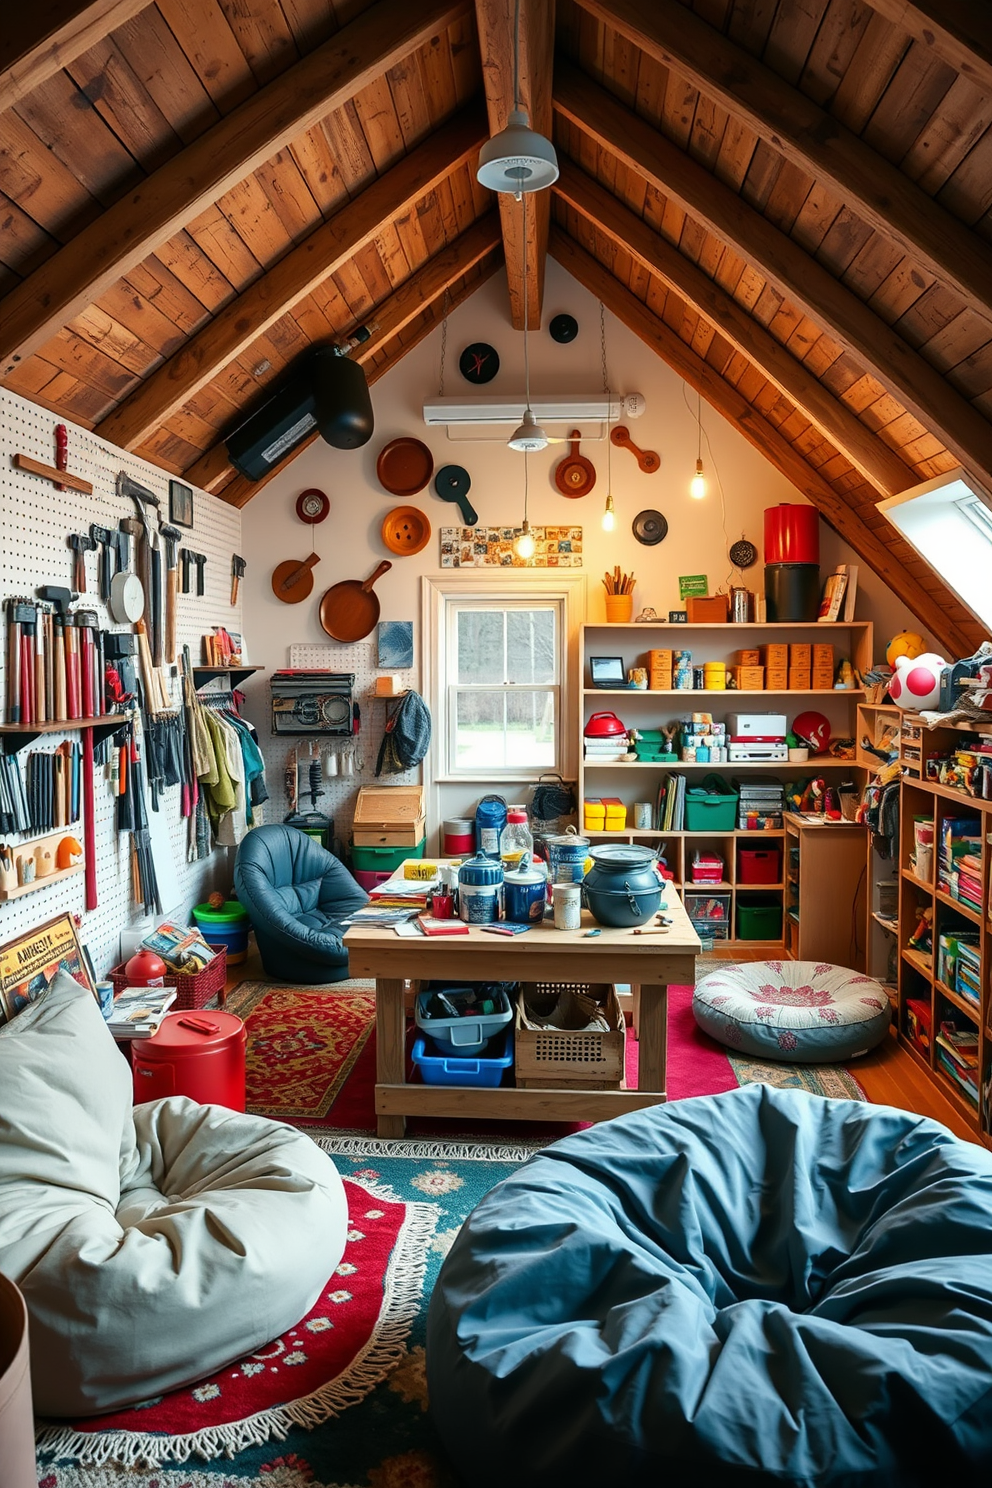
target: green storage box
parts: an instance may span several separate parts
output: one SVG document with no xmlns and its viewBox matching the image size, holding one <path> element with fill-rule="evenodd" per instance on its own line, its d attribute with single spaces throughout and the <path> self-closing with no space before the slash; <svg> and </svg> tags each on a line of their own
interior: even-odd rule
<svg viewBox="0 0 992 1488">
<path fill-rule="evenodd" d="M 352 866 L 355 870 L 367 872 L 393 872 L 400 867 L 403 862 L 409 859 L 421 858 L 425 857 L 426 835 L 414 846 L 352 846 L 351 851 Z"/>
<path fill-rule="evenodd" d="M 746 902 L 739 899 L 737 907 L 738 929 L 738 938 L 742 940 L 763 941 L 778 941 L 782 939 L 783 921 L 783 908 L 780 900 L 758 900 Z"/>
<path fill-rule="evenodd" d="M 685 804 L 685 826 L 688 831 L 733 831 L 736 827 L 738 797 L 736 793 L 721 794 L 700 792 L 691 788 L 686 791 Z"/>
</svg>

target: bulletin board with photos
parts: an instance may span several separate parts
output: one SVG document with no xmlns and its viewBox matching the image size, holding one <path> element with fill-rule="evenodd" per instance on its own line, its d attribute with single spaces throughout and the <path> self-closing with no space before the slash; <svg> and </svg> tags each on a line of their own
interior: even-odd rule
<svg viewBox="0 0 992 1488">
<path fill-rule="evenodd" d="M 514 550 L 514 541 L 520 530 L 512 526 L 494 527 L 440 527 L 440 564 L 442 568 L 494 567 L 509 568 L 578 568 L 582 566 L 582 526 L 538 526 L 529 529 L 535 541 L 535 553 L 531 559 L 523 559 Z"/>
</svg>

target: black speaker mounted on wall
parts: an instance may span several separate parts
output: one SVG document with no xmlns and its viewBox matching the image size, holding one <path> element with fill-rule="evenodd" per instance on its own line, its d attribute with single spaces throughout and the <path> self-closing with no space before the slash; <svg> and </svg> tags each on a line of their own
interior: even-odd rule
<svg viewBox="0 0 992 1488">
<path fill-rule="evenodd" d="M 361 365 L 336 350 L 334 346 L 324 346 L 307 352 L 286 383 L 225 440 L 232 466 L 249 480 L 259 480 L 315 431 L 331 446 L 341 449 L 356 449 L 369 441 L 374 429 L 374 416 L 365 373 Z"/>
</svg>

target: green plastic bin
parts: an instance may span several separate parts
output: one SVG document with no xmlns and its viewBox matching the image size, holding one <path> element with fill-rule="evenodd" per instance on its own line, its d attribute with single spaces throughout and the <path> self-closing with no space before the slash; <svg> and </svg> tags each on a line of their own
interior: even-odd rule
<svg viewBox="0 0 992 1488">
<path fill-rule="evenodd" d="M 425 857 L 426 836 L 415 846 L 396 847 L 388 846 L 352 846 L 351 851 L 352 865 L 355 870 L 366 872 L 394 872 L 405 860 Z"/>
<path fill-rule="evenodd" d="M 685 795 L 685 824 L 687 830 L 720 832 L 735 830 L 739 797 L 736 793 L 720 794 L 699 791 L 690 788 Z"/>
<path fill-rule="evenodd" d="M 763 941 L 778 941 L 782 939 L 783 923 L 783 907 L 780 900 L 759 900 L 744 902 L 739 897 L 737 907 L 738 929 L 738 938 L 742 940 Z"/>
</svg>

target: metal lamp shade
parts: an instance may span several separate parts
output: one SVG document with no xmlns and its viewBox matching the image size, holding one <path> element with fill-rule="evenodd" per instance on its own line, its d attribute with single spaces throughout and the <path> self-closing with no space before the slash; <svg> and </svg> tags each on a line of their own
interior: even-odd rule
<svg viewBox="0 0 992 1488">
<path fill-rule="evenodd" d="M 515 194 L 535 192 L 550 186 L 558 179 L 559 169 L 555 149 L 550 141 L 530 128 L 526 111 L 516 109 L 511 111 L 506 128 L 486 142 L 480 153 L 476 176 L 481 185 L 497 192 Z"/>
<path fill-rule="evenodd" d="M 346 356 L 337 355 L 332 348 L 323 348 L 315 355 L 313 371 L 313 389 L 316 419 L 320 435 L 328 444 L 340 449 L 353 449 L 366 444 L 374 432 L 374 416 L 367 382 L 363 367 Z"/>
</svg>

